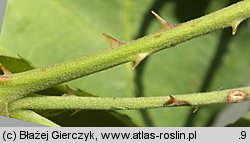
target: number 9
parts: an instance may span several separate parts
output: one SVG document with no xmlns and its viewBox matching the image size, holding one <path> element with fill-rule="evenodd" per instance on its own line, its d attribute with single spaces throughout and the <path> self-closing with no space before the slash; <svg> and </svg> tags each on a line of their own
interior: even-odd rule
<svg viewBox="0 0 250 143">
<path fill-rule="evenodd" d="M 241 139 L 245 139 L 246 137 L 246 131 L 241 131 Z"/>
</svg>

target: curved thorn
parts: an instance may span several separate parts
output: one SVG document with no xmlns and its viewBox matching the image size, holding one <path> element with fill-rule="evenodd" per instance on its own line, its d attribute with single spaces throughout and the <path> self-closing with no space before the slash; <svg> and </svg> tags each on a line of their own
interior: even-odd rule
<svg viewBox="0 0 250 143">
<path fill-rule="evenodd" d="M 141 53 L 137 56 L 139 57 L 134 61 L 134 66 L 133 64 L 132 70 L 134 70 L 146 57 L 150 54 L 148 53 Z"/>
<path fill-rule="evenodd" d="M 124 43 L 119 41 L 116 39 L 105 33 L 102 33 L 103 37 L 104 35 L 105 37 L 109 42 L 110 44 L 110 48 L 113 48 L 111 49 L 116 48 L 124 44 Z"/>
<path fill-rule="evenodd" d="M 155 16 L 155 17 L 160 24 L 162 30 L 165 30 L 173 28 L 179 25 L 177 24 L 172 24 L 168 22 L 161 18 L 158 14 L 153 11 L 150 12 Z"/>
<path fill-rule="evenodd" d="M 173 104 L 177 101 L 173 96 L 169 95 L 169 97 L 165 102 L 163 105 L 165 105 L 165 106 Z"/>
<path fill-rule="evenodd" d="M 193 112 L 191 113 L 195 113 L 199 110 L 199 106 L 195 106 Z"/>
<path fill-rule="evenodd" d="M 172 104 L 172 103 L 176 102 L 176 100 L 173 96 L 169 95 L 169 100 L 168 98 L 167 102 Z"/>
<path fill-rule="evenodd" d="M 238 27 L 241 22 L 242 21 L 238 21 L 234 23 L 233 23 L 231 27 L 232 27 L 232 35 L 235 35 L 237 31 Z"/>
<path fill-rule="evenodd" d="M 75 91 L 67 84 L 65 84 L 65 85 L 67 89 L 67 90 L 68 93 L 66 94 L 71 95 L 75 95 Z"/>
<path fill-rule="evenodd" d="M 7 68 L 1 64 L 0 65 L 0 69 L 3 71 L 4 75 L 10 75 L 12 73 L 8 70 L 7 69 Z"/>
</svg>

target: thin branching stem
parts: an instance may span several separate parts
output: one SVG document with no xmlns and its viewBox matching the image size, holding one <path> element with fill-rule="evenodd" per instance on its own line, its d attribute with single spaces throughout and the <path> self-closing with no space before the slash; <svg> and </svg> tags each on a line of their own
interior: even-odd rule
<svg viewBox="0 0 250 143">
<path fill-rule="evenodd" d="M 24 121 L 31 122 L 44 125 L 45 126 L 58 127 L 60 126 L 47 119 L 38 114 L 33 111 L 29 110 L 16 110 L 10 113 L 10 117 L 23 120 Z"/>
<path fill-rule="evenodd" d="M 0 115 L 8 115 L 8 103 L 31 94 L 38 91 L 49 88 L 62 83 L 98 72 L 124 63 L 133 61 L 137 64 L 146 57 L 155 52 L 165 49 L 199 36 L 227 27 L 232 27 L 232 34 L 234 35 L 237 30 L 238 25 L 244 20 L 250 17 L 250 0 L 244 0 L 218 11 L 202 17 L 183 23 L 176 27 L 158 32 L 127 43 L 122 43 L 119 47 L 93 56 L 85 57 L 59 64 L 15 74 L 6 73 L 0 77 Z M 53 107 L 54 108 L 64 108 L 68 109 L 72 108 L 89 109 L 102 109 L 106 110 L 110 109 L 128 109 L 127 107 L 134 109 L 153 108 L 174 105 L 195 105 L 217 103 L 225 103 L 225 97 L 229 94 L 228 91 L 222 91 L 220 92 L 214 92 L 203 94 L 199 93 L 187 95 L 178 96 L 177 101 L 171 100 L 172 104 L 164 104 L 169 97 L 139 98 L 119 98 L 115 99 L 111 98 L 96 98 L 86 97 L 82 98 L 78 97 L 28 97 L 14 102 L 10 105 L 10 109 L 27 108 L 32 109 L 37 108 L 37 109 Z M 247 94 L 240 93 L 239 95 L 245 95 L 248 100 L 249 88 L 243 88 Z M 183 102 L 176 102 L 179 100 Z M 54 104 L 56 102 L 59 104 Z"/>
<path fill-rule="evenodd" d="M 181 95 L 170 96 L 150 97 L 138 97 L 126 98 L 92 97 L 88 97 L 66 96 L 62 97 L 54 96 L 30 97 L 28 97 L 12 102 L 9 106 L 9 110 L 26 109 L 38 109 L 42 110 L 53 109 L 73 109 L 96 110 L 121 110 L 142 109 L 177 106 L 195 106 L 193 107 L 204 105 L 219 103 L 231 103 L 242 102 L 250 99 L 250 87 L 241 88 L 226 90 L 218 91 L 202 93 L 197 93 Z"/>
<path fill-rule="evenodd" d="M 51 87 L 55 85 L 63 83 L 68 81 L 104 70 L 127 62 L 135 61 L 137 62 L 155 52 L 171 47 L 188 40 L 214 31 L 220 29 L 227 27 L 233 27 L 234 34 L 236 30 L 240 22 L 241 22 L 250 16 L 250 0 L 244 0 L 221 10 L 199 18 L 194 20 L 189 21 L 171 29 L 161 31 L 124 44 L 119 47 L 93 56 L 87 57 L 83 57 L 78 59 L 55 65 L 47 67 L 37 69 L 21 73 L 9 75 L 9 80 L 4 82 L 4 84 L 0 84 L 0 96 L 6 96 L 15 94 L 18 95 L 25 95 Z"/>
</svg>

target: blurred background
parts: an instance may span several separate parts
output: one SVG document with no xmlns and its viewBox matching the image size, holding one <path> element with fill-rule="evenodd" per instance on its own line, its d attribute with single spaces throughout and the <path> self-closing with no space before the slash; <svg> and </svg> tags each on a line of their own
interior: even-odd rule
<svg viewBox="0 0 250 143">
<path fill-rule="evenodd" d="M 161 17 L 170 22 L 176 24 L 185 22 L 205 15 L 237 2 L 236 0 L 143 0 L 76 0 L 72 1 L 66 0 L 45 0 L 41 1 L 27 0 L 18 1 L 16 0 L 9 0 L 7 6 L 2 31 L 0 37 L 0 55 L 5 55 L 14 57 L 18 54 L 36 67 L 42 67 L 58 63 L 83 56 L 88 56 L 108 50 L 108 41 L 99 33 L 104 32 L 122 41 L 130 41 L 158 31 L 160 27 L 151 13 L 152 10 L 158 13 Z M 143 61 L 135 71 L 131 71 L 132 63 L 122 65 L 79 79 L 70 82 L 67 84 L 101 97 L 130 97 L 153 96 L 162 96 L 220 90 L 245 86 L 250 85 L 250 29 L 249 20 L 245 20 L 240 26 L 235 36 L 231 35 L 231 28 L 216 31 L 207 35 L 199 37 L 178 45 L 173 48 L 167 49 L 154 54 Z M 193 109 L 189 107 L 179 107 L 144 110 L 136 110 L 111 112 L 103 111 L 82 111 L 71 114 L 75 111 L 67 111 L 48 117 L 55 122 L 65 126 L 225 126 L 236 121 L 249 110 L 249 102 L 229 105 L 220 104 L 201 107 L 195 114 L 192 113 Z M 116 119 L 117 115 L 121 117 L 119 120 Z"/>
</svg>

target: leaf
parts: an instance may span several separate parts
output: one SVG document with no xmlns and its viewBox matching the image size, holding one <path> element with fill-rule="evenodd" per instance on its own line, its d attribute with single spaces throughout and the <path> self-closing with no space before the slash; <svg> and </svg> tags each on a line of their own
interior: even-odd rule
<svg viewBox="0 0 250 143">
<path fill-rule="evenodd" d="M 13 73 L 23 72 L 29 70 L 33 69 L 33 66 L 29 65 L 31 64 L 25 60 L 21 58 L 16 58 L 0 55 L 0 63 L 4 65 L 7 69 Z"/>
<path fill-rule="evenodd" d="M 125 115 L 115 113 L 117 112 L 103 111 L 85 111 L 73 112 L 73 114 L 72 115 L 72 111 L 66 111 L 61 114 L 51 117 L 49 117 L 49 118 L 62 126 L 67 127 L 77 127 L 81 126 L 88 127 L 112 127 L 131 126 L 138 126 L 132 122 L 130 118 L 131 117 L 129 117 Z"/>
<path fill-rule="evenodd" d="M 129 0 L 110 0 L 105 2 L 98 0 L 78 0 L 72 1 L 60 0 L 48 1 L 50 0 L 39 1 L 25 0 L 21 1 L 9 0 L 2 32 L 0 40 L 0 53 L 5 53 L 13 56 L 19 54 L 40 67 L 49 65 L 61 62 L 82 56 L 86 56 L 108 50 L 108 42 L 99 34 L 103 32 L 107 33 L 121 41 L 128 41 L 153 32 L 157 32 L 159 25 L 150 12 L 152 10 L 156 11 L 162 17 L 172 23 L 181 23 L 193 19 L 224 7 L 229 4 L 230 0 L 219 1 L 189 1 L 139 0 L 135 1 Z M 217 90 L 240 86 L 244 85 L 247 76 L 249 72 L 249 50 L 248 46 L 250 42 L 248 39 L 250 32 L 249 24 L 245 21 L 240 27 L 235 36 L 231 36 L 231 29 L 227 29 L 206 35 L 176 46 L 176 47 L 155 54 L 149 57 L 137 67 L 136 71 L 131 71 L 132 64 L 125 64 L 69 83 L 71 85 L 101 96 L 123 97 L 136 96 L 155 96 Z M 122 111 L 118 111 L 129 116 L 134 122 L 140 126 L 208 126 L 216 116 L 218 112 L 223 106 L 212 105 L 208 107 L 203 107 L 195 114 L 191 113 L 192 109 L 188 107 L 161 109 Z"/>
</svg>

